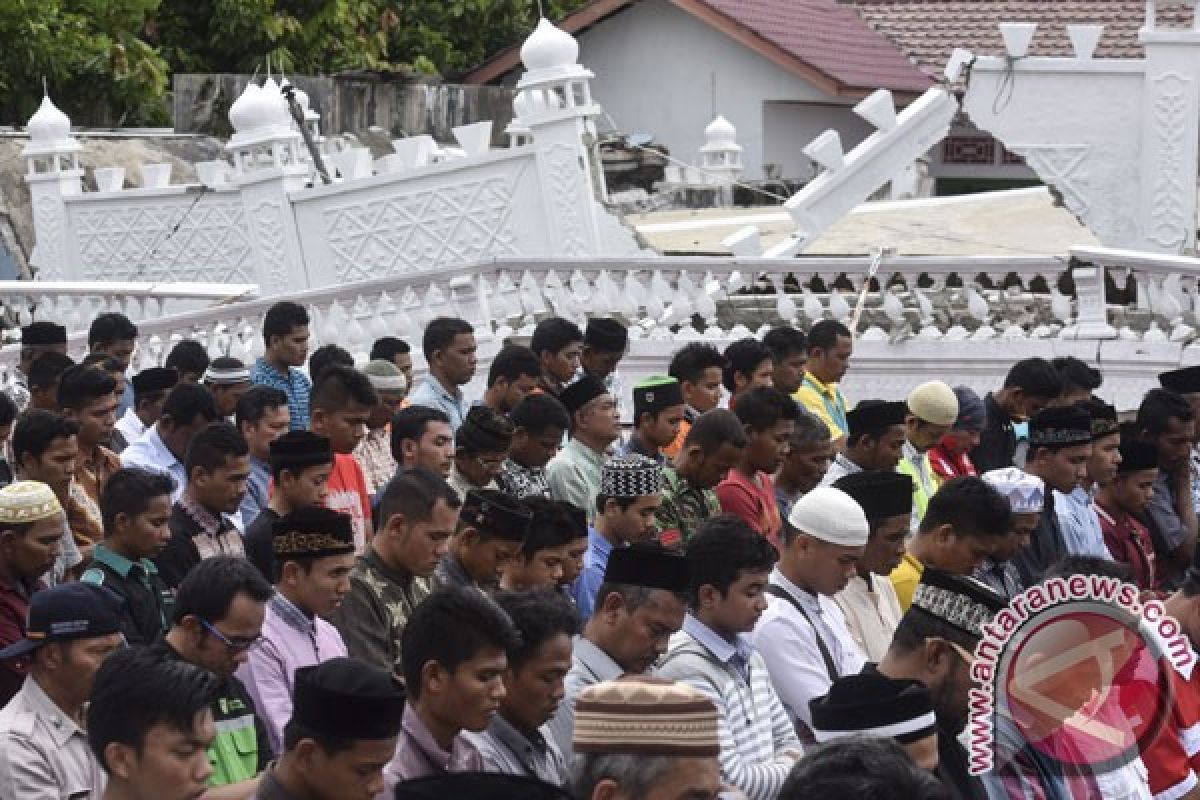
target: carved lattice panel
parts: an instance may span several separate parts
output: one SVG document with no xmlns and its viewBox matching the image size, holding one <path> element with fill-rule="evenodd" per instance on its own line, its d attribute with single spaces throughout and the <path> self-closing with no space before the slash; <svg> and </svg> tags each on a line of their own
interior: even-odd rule
<svg viewBox="0 0 1200 800">
<path fill-rule="evenodd" d="M 443 264 L 461 263 L 482 258 L 515 254 L 514 235 L 510 225 L 513 197 L 512 187 L 503 176 L 351 204 L 331 206 L 323 211 L 327 241 L 334 256 L 335 273 L 339 283 L 426 270 Z"/>
<path fill-rule="evenodd" d="M 75 207 L 70 215 L 80 247 L 82 278 L 92 280 L 139 280 L 256 283 L 252 263 L 252 250 L 245 230 L 244 211 L 240 198 L 219 201 L 206 197 L 194 205 L 191 197 L 182 197 L 179 202 L 153 202 L 148 199 L 145 204 L 95 208 Z"/>
</svg>

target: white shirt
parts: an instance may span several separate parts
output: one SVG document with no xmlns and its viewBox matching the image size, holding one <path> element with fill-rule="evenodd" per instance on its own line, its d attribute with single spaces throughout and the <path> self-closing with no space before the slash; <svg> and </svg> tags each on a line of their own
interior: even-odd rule
<svg viewBox="0 0 1200 800">
<path fill-rule="evenodd" d="M 187 475 L 184 466 L 165 445 L 155 425 L 147 430 L 143 436 L 130 443 L 120 455 L 122 466 L 127 467 L 136 466 L 168 474 L 173 480 L 175 485 L 171 497 L 172 503 L 177 502 L 187 484 Z"/>
<path fill-rule="evenodd" d="M 115 427 L 121 433 L 125 440 L 127 448 L 142 437 L 148 429 L 133 410 L 129 409 L 125 413 L 117 422 Z"/>
<path fill-rule="evenodd" d="M 805 727 L 811 727 L 809 702 L 828 693 L 832 682 L 816 640 L 818 627 L 821 637 L 837 667 L 839 677 L 860 672 L 866 662 L 847 628 L 842 612 L 831 597 L 814 595 L 800 589 L 776 568 L 769 580 L 796 599 L 812 621 L 812 625 L 785 599 L 769 595 L 768 604 L 753 633 L 753 644 L 762 655 L 779 696 L 793 721 L 802 722 Z"/>
<path fill-rule="evenodd" d="M 32 677 L 27 677 L 21 689 L 0 713 L 0 797 L 27 800 L 99 800 L 104 793 L 106 774 L 91 751 L 84 731 L 53 702 Z"/>
<path fill-rule="evenodd" d="M 887 576 L 870 575 L 870 582 L 855 574 L 843 591 L 833 597 L 842 612 L 848 629 L 856 644 L 870 662 L 878 663 L 886 653 L 903 613 L 893 586 Z"/>
</svg>

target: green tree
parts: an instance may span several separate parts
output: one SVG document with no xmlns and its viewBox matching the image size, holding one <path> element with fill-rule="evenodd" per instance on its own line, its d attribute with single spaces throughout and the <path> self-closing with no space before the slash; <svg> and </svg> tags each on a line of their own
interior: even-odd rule
<svg viewBox="0 0 1200 800">
<path fill-rule="evenodd" d="M 55 100 L 79 125 L 162 125 L 170 120 L 165 100 L 168 77 L 167 63 L 143 37 L 148 16 L 158 5 L 159 0 L 5 0 L 0 3 L 0 63 L 0 104 L 5 122 L 23 124 L 41 101 L 43 79 Z"/>
</svg>

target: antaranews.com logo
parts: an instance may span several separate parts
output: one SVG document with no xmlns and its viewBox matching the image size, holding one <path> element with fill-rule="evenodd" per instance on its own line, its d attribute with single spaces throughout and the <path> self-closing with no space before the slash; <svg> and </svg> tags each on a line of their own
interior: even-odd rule
<svg viewBox="0 0 1200 800">
<path fill-rule="evenodd" d="M 1078 575 L 1051 579 L 1019 594 L 984 627 L 971 669 L 969 741 L 971 774 L 984 775 L 1028 745 L 1068 768 L 1100 775 L 1127 764 L 1156 737 L 1172 708 L 1172 671 L 1189 674 L 1196 657 L 1180 626 L 1157 600 L 1142 603 L 1139 588 L 1111 577 Z"/>
</svg>

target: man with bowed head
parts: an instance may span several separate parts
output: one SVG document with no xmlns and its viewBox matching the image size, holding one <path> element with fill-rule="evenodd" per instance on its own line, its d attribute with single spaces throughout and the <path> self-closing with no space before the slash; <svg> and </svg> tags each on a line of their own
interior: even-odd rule
<svg viewBox="0 0 1200 800">
<path fill-rule="evenodd" d="M 595 517 L 596 509 L 594 498 L 600 493 L 602 476 L 608 449 L 621 435 L 616 400 L 608 391 L 602 381 L 590 375 L 585 376 L 567 387 L 559 397 L 570 418 L 570 438 L 562 450 L 547 465 L 547 476 L 552 499 L 568 502 L 586 510 L 590 522 Z"/>
<path fill-rule="evenodd" d="M 681 628 L 685 614 L 689 575 L 686 558 L 656 545 L 644 544 L 614 550 L 609 560 L 602 585 L 597 595 L 595 612 L 574 644 L 571 669 L 566 678 L 564 698 L 547 727 L 567 762 L 571 763 L 571 747 L 575 702 L 585 687 L 623 675 L 647 673 L 667 650 L 670 636 Z"/>
<path fill-rule="evenodd" d="M 295 673 L 294 709 L 283 730 L 283 747 L 276 761 L 264 774 L 254 800 L 372 800 L 385 790 L 383 770 L 395 752 L 404 706 L 404 693 L 389 672 L 340 656 L 314 666 L 298 668 Z"/>
<path fill-rule="evenodd" d="M 456 431 L 465 419 L 469 407 L 461 390 L 474 377 L 477 361 L 474 328 L 463 319 L 440 317 L 430 322 L 423 335 L 422 348 L 430 373 L 408 396 L 410 404 L 440 410 L 448 416 L 452 430 Z"/>
<path fill-rule="evenodd" d="M 26 637 L 0 651 L 0 658 L 28 657 L 33 666 L 20 691 L 0 712 L 0 797 L 20 799 L 81 798 L 99 800 L 106 779 L 88 746 L 83 724 L 85 710 L 97 669 L 109 654 L 125 645 L 121 633 L 120 598 L 105 588 L 76 583 L 58 586 L 33 595 Z"/>
<path fill-rule="evenodd" d="M 570 787 L 578 800 L 622 800 L 633 797 L 642 800 L 715 800 L 723 788 L 718 759 L 720 749 L 717 712 L 711 700 L 687 685 L 640 676 L 627 676 L 588 687 L 580 696 L 573 743 L 579 755 L 573 764 Z"/>
<path fill-rule="evenodd" d="M 273 754 L 282 753 L 286 725 L 294 710 L 294 676 L 299 669 L 348 654 L 339 632 L 325 619 L 335 611 L 349 590 L 349 576 L 354 563 L 354 540 L 352 520 L 347 515 L 319 506 L 296 508 L 275 523 L 272 541 L 275 559 L 275 591 L 267 602 L 260 643 L 249 651 L 247 661 L 237 669 L 237 676 L 247 687 L 266 729 Z"/>
<path fill-rule="evenodd" d="M 831 487 L 820 487 L 799 500 L 792 509 L 781 558 L 770 577 L 768 607 L 753 632 L 753 643 L 764 659 L 776 690 L 803 738 L 811 741 L 809 701 L 828 692 L 830 685 L 840 677 L 861 671 L 866 659 L 855 643 L 833 598 L 856 574 L 856 566 L 869 539 L 870 527 L 864 511 L 848 493 Z"/>
<path fill-rule="evenodd" d="M 18 481 L 0 489 L 0 647 L 12 644 L 24 638 L 31 598 L 42 588 L 40 577 L 52 568 L 59 553 L 65 527 L 65 518 L 59 501 L 50 487 L 36 481 Z M 19 690 L 30 667 L 29 659 L 0 660 L 0 703 L 7 703 Z"/>
</svg>

